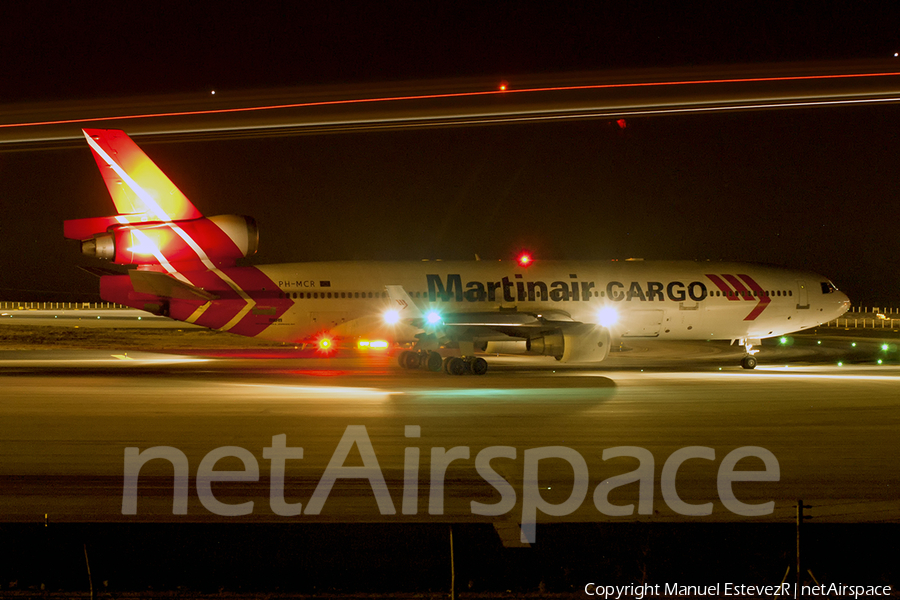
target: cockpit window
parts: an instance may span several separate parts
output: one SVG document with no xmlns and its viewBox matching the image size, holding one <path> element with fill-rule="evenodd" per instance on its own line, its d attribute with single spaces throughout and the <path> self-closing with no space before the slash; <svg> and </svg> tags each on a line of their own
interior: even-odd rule
<svg viewBox="0 0 900 600">
<path fill-rule="evenodd" d="M 820 283 L 823 294 L 828 294 L 836 292 L 837 288 L 830 282 L 822 282 Z"/>
</svg>

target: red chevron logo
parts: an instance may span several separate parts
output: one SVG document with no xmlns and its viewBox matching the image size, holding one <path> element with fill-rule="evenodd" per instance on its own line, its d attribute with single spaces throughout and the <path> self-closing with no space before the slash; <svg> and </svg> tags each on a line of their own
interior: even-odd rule
<svg viewBox="0 0 900 600">
<path fill-rule="evenodd" d="M 730 301 L 758 301 L 756 305 L 744 319 L 750 321 L 755 320 L 765 309 L 771 301 L 770 295 L 752 278 L 745 274 L 734 275 L 728 274 L 717 275 L 713 274 L 706 274 L 706 276 L 723 294 Z"/>
</svg>

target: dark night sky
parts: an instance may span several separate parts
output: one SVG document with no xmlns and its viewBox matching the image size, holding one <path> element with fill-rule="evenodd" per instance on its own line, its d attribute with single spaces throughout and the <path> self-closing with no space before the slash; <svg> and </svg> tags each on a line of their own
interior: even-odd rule
<svg viewBox="0 0 900 600">
<path fill-rule="evenodd" d="M 899 105 L 633 118 L 625 130 L 601 120 L 541 124 L 166 143 L 139 142 L 204 213 L 254 214 L 261 226 L 261 249 L 255 263 L 341 259 L 506 258 L 525 246 L 545 258 L 735 259 L 810 268 L 830 277 L 857 302 L 900 305 L 900 237 L 897 232 Z M 0 46 L 4 59 L 0 104 L 172 93 L 198 94 L 301 85 L 352 84 L 364 95 L 367 83 L 476 76 L 515 80 L 516 74 L 803 61 L 887 59 L 900 47 L 900 9 L 780 3 L 754 4 L 754 12 L 735 13 L 703 4 L 673 5 L 663 13 L 651 3 L 576 3 L 535 9 L 528 3 L 447 3 L 441 9 L 422 3 L 233 4 L 194 6 L 166 2 L 135 4 L 28 3 L 28 8 L 0 6 Z M 73 267 L 91 263 L 61 238 L 61 220 L 109 214 L 112 207 L 87 147 L 73 149 L 0 152 L 0 299 L 28 299 L 46 292 L 87 298 L 96 293 L 96 280 Z"/>
</svg>

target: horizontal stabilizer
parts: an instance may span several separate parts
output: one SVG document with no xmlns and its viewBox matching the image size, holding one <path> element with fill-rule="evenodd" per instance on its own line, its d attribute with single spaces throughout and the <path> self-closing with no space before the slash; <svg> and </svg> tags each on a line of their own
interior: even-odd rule
<svg viewBox="0 0 900 600">
<path fill-rule="evenodd" d="M 137 292 L 157 296 L 163 298 L 170 298 L 186 300 L 201 300 L 208 301 L 217 299 L 217 296 L 202 289 L 183 282 L 164 273 L 153 271 L 130 270 L 129 274 L 133 289 Z"/>
<path fill-rule="evenodd" d="M 117 276 L 124 275 L 124 273 L 116 270 L 102 267 L 88 266 L 78 266 L 78 268 L 90 274 L 98 277 L 109 276 Z"/>
</svg>

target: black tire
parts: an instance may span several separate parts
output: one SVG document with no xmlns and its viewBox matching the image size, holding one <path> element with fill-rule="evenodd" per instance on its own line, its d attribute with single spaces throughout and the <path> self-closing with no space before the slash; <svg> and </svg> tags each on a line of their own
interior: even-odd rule
<svg viewBox="0 0 900 600">
<path fill-rule="evenodd" d="M 741 361 L 741 366 L 745 369 L 751 370 L 755 368 L 758 363 L 757 359 L 753 356 L 745 356 Z"/>
<path fill-rule="evenodd" d="M 421 363 L 421 359 L 420 355 L 416 352 L 412 351 L 406 351 L 400 354 L 400 363 L 402 367 L 410 370 L 419 368 Z"/>
<path fill-rule="evenodd" d="M 479 357 L 475 357 L 470 363 L 470 369 L 473 374 L 478 375 L 483 375 L 487 372 L 488 368 L 488 364 L 483 358 Z"/>
<path fill-rule="evenodd" d="M 447 370 L 448 374 L 460 376 L 466 373 L 466 364 L 464 360 L 458 357 L 453 357 L 448 360 L 447 366 Z"/>
<path fill-rule="evenodd" d="M 407 369 L 407 356 L 411 351 L 405 350 L 398 355 L 397 359 L 398 365 L 402 368 Z"/>
<path fill-rule="evenodd" d="M 438 352 L 429 352 L 424 362 L 427 369 L 432 372 L 438 372 L 442 370 L 443 366 L 443 359 Z"/>
</svg>

